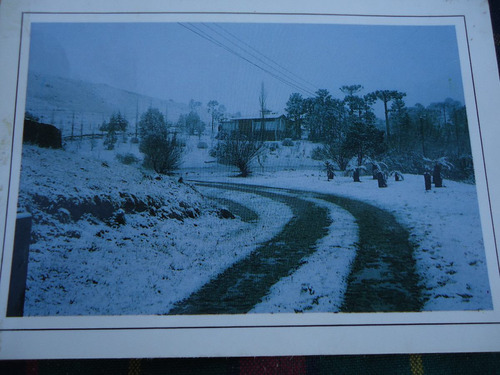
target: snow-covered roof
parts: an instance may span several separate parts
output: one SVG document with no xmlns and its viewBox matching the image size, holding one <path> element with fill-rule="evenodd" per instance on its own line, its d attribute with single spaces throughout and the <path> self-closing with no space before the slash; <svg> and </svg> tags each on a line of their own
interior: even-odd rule
<svg viewBox="0 0 500 375">
<path fill-rule="evenodd" d="M 226 119 L 221 122 L 229 122 L 237 120 L 260 120 L 263 118 L 259 115 L 245 115 L 247 116 L 242 116 L 234 117 L 227 119 Z M 271 113 L 265 115 L 265 119 L 277 119 L 281 117 L 286 116 L 282 113 Z"/>
</svg>

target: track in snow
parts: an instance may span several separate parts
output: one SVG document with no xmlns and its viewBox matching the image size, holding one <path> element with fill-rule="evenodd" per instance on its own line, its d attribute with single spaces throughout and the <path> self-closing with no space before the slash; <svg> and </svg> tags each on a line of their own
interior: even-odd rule
<svg viewBox="0 0 500 375">
<path fill-rule="evenodd" d="M 277 236 L 261 245 L 246 258 L 236 263 L 186 299 L 177 303 L 167 314 L 241 314 L 250 311 L 268 292 L 270 287 L 283 277 L 288 275 L 300 266 L 303 259 L 314 252 L 316 241 L 326 235 L 330 221 L 327 210 L 301 198 L 307 192 L 237 184 L 196 182 L 198 185 L 257 194 L 285 203 L 291 208 L 294 215 L 292 219 Z M 363 202 L 328 194 L 313 194 L 313 196 L 337 205 L 350 212 L 356 219 L 359 229 L 359 248 L 350 274 L 341 312 L 359 312 L 420 311 L 422 307 L 419 282 L 413 257 L 413 248 L 408 240 L 408 233 L 394 218 L 390 213 Z"/>
</svg>

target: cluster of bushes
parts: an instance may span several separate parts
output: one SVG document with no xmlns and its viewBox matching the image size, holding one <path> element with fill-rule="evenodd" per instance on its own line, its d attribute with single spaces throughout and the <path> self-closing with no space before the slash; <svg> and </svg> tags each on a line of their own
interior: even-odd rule
<svg viewBox="0 0 500 375">
<path fill-rule="evenodd" d="M 398 170 L 410 174 L 418 174 L 420 175 L 431 170 L 436 161 L 434 160 L 424 158 L 421 153 L 415 152 L 409 152 L 402 154 L 394 152 L 390 152 L 381 159 L 391 170 Z M 467 155 L 453 156 L 447 156 L 440 159 L 446 160 L 447 167 L 443 169 L 443 176 L 448 179 L 453 180 L 471 183 L 475 183 L 472 155 Z"/>
</svg>

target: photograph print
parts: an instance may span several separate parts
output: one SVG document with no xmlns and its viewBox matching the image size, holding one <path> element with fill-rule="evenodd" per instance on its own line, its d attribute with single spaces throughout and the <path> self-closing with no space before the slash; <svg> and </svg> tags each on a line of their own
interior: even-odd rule
<svg viewBox="0 0 500 375">
<path fill-rule="evenodd" d="M 474 109 L 466 107 L 457 33 L 454 25 L 376 25 L 329 23 L 205 23 L 201 22 L 73 23 L 31 23 L 29 54 L 14 258 L 25 257 L 27 266 L 12 269 L 8 316 L 170 315 L 462 311 L 493 310 L 477 193 L 473 154 L 468 115 Z"/>
</svg>

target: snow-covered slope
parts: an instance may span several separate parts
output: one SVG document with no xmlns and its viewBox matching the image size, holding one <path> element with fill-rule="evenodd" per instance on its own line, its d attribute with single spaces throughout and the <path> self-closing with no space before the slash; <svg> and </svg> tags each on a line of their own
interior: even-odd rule
<svg viewBox="0 0 500 375">
<path fill-rule="evenodd" d="M 24 146 L 18 207 L 33 214 L 33 222 L 25 306 L 25 315 L 166 314 L 174 303 L 186 297 L 220 272 L 255 249 L 258 243 L 267 240 L 280 231 L 291 215 L 286 207 L 269 199 L 248 196 L 245 200 L 265 209 L 264 216 L 253 224 L 237 219 L 223 218 L 221 208 L 206 198 L 191 185 L 180 182 L 176 178 L 151 174 L 136 166 L 125 166 L 116 161 L 103 161 L 68 151 Z M 279 214 L 278 219 L 266 220 L 275 213 Z"/>
<path fill-rule="evenodd" d="M 97 132 L 97 128 L 104 120 L 108 120 L 113 113 L 119 111 L 126 117 L 130 124 L 135 124 L 137 112 L 139 116 L 150 106 L 157 108 L 164 113 L 167 111 L 168 121 L 176 122 L 180 114 L 189 112 L 188 105 L 167 100 L 151 97 L 112 87 L 108 85 L 91 83 L 31 72 L 28 79 L 26 106 L 27 111 L 41 118 L 43 122 L 51 123 L 62 129 L 64 135 L 70 135 L 72 121 L 75 125 L 74 134 L 80 134 L 80 125 L 83 124 L 83 134 L 90 134 L 93 130 Z"/>
</svg>

